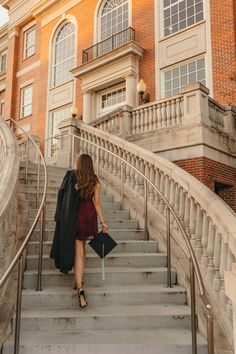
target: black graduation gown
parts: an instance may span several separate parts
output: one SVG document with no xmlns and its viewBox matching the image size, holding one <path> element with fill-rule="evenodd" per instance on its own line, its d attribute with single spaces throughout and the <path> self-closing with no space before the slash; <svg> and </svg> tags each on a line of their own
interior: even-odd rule
<svg viewBox="0 0 236 354">
<path fill-rule="evenodd" d="M 50 257 L 55 260 L 55 265 L 61 272 L 66 273 L 70 271 L 74 265 L 75 249 L 75 226 L 76 216 L 78 205 L 78 194 L 76 188 L 76 184 L 77 182 L 74 170 L 68 170 L 64 178 L 60 188 L 58 192 L 56 210 L 54 218 L 56 223 L 52 246 L 50 254 Z"/>
</svg>

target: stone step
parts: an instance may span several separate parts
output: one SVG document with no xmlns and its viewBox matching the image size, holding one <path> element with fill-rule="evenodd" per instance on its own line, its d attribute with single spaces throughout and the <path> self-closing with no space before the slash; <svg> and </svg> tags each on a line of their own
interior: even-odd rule
<svg viewBox="0 0 236 354">
<path fill-rule="evenodd" d="M 139 225 L 137 220 L 129 220 L 131 219 L 126 220 L 122 220 L 114 219 L 115 220 L 107 219 L 106 222 L 107 226 L 110 231 L 113 229 L 138 229 Z M 55 221 L 53 220 L 46 220 L 45 224 L 46 230 L 54 230 L 55 225 Z M 33 219 L 30 219 L 29 222 L 30 226 L 33 222 Z M 37 225 L 35 230 L 39 230 L 40 226 L 41 225 Z M 100 227 L 100 223 L 98 223 L 98 227 Z"/>
<path fill-rule="evenodd" d="M 137 268 L 144 267 L 165 267 L 167 264 L 167 259 L 165 254 L 157 253 L 120 253 L 112 254 L 112 251 L 105 259 L 105 266 L 110 267 L 133 267 Z M 101 259 L 94 253 L 87 255 L 86 266 L 88 268 L 93 268 L 101 266 Z M 36 270 L 38 266 L 38 255 L 28 255 L 26 262 L 26 270 Z M 48 255 L 43 255 L 43 269 L 55 269 L 54 260 L 50 259 Z"/>
<path fill-rule="evenodd" d="M 36 184 L 35 186 L 31 185 L 23 184 L 24 190 L 26 192 L 28 192 L 36 194 Z M 55 193 L 57 194 L 59 187 L 55 186 L 49 186 L 48 188 L 48 192 L 51 193 Z M 41 194 L 43 191 L 43 186 L 44 185 L 40 184 L 40 187 L 39 190 Z M 103 189 L 101 189 L 100 192 L 101 195 L 104 195 L 105 194 L 105 190 Z"/>
<path fill-rule="evenodd" d="M 62 171 L 66 172 L 68 169 L 69 168 L 55 166 L 53 165 L 47 165 L 47 170 L 50 171 L 58 171 L 58 172 Z M 37 163 L 29 162 L 28 163 L 28 169 L 37 170 L 38 166 L 38 164 Z M 22 170 L 26 169 L 25 168 L 26 163 L 23 161 L 20 162 L 20 163 L 20 169 Z M 41 165 L 41 170 L 43 167 L 41 163 Z"/>
<path fill-rule="evenodd" d="M 192 352 L 191 345 L 191 330 L 180 328 L 161 328 L 149 329 L 143 328 L 140 330 L 103 330 L 72 332 L 64 332 L 62 337 L 61 332 L 50 331 L 41 333 L 38 331 L 33 332 L 21 331 L 20 354 L 81 354 L 118 354 L 122 353 L 127 354 L 189 354 Z M 198 335 L 197 341 L 198 345 L 198 354 L 207 354 L 206 340 Z M 12 354 L 14 338 L 13 334 L 4 345 L 3 354 Z"/>
<path fill-rule="evenodd" d="M 178 285 L 171 288 L 161 285 L 136 285 L 131 286 L 127 285 L 128 286 L 105 286 L 101 288 L 91 287 L 86 287 L 86 295 L 89 305 L 104 306 L 115 305 L 119 304 L 124 305 L 162 304 L 171 304 L 182 305 L 186 304 L 186 290 Z M 55 307 L 60 308 L 78 308 L 78 297 L 77 293 L 74 289 L 67 287 L 55 288 L 51 288 L 43 289 L 43 291 L 27 290 L 23 290 L 22 304 L 23 308 L 51 308 Z"/>
<path fill-rule="evenodd" d="M 128 211 L 118 210 L 103 210 L 103 213 L 106 220 L 111 219 L 129 220 L 130 214 Z M 47 209 L 46 212 L 47 216 L 47 220 L 54 222 L 54 218 L 55 210 L 53 209 Z M 33 219 L 35 217 L 38 210 L 36 209 L 29 209 L 29 219 Z M 31 220 L 30 221 L 31 223 Z"/>
<path fill-rule="evenodd" d="M 126 241 L 117 241 L 118 245 L 112 251 L 112 253 L 118 253 L 122 252 L 135 253 L 141 252 L 146 253 L 153 253 L 158 252 L 158 246 L 156 241 L 144 241 L 128 240 Z M 30 255 L 37 255 L 38 253 L 38 242 L 36 241 L 31 241 L 33 242 L 29 242 L 27 249 L 27 254 Z M 49 253 L 51 249 L 52 242 L 50 241 L 46 241 L 48 242 L 44 242 L 44 251 L 43 249 L 44 254 L 49 254 Z M 87 246 L 86 248 L 87 250 L 87 254 L 92 253 L 93 251 L 91 247 Z"/>
<path fill-rule="evenodd" d="M 137 285 L 141 284 L 145 285 L 155 284 L 162 285 L 166 284 L 167 278 L 167 269 L 159 267 L 153 268 L 135 268 L 129 267 L 117 268 L 105 267 L 105 281 L 102 280 L 101 267 L 99 268 L 91 268 L 85 269 L 84 279 L 86 286 L 98 286 L 96 287 L 107 285 Z M 74 281 L 74 275 L 72 271 L 68 274 L 63 274 L 56 270 L 43 270 L 42 279 L 43 288 L 62 286 L 66 286 L 73 287 Z M 24 274 L 24 287 L 27 289 L 35 289 L 37 282 L 37 272 L 33 270 L 27 270 Z M 176 271 L 172 268 L 172 284 L 176 284 Z"/>
<path fill-rule="evenodd" d="M 101 203 L 112 203 L 113 201 L 113 196 L 109 195 L 104 195 L 103 193 L 100 197 Z M 57 198 L 57 193 L 55 192 L 48 192 L 47 195 L 47 202 L 55 202 L 56 204 Z M 26 197 L 28 201 L 35 201 L 36 199 L 36 191 L 35 193 L 29 192 L 25 192 Z M 39 196 L 40 200 L 42 198 L 42 194 L 40 194 Z"/>
<path fill-rule="evenodd" d="M 27 186 L 33 188 L 35 188 L 35 192 L 36 190 L 37 180 L 36 176 L 32 177 L 28 177 L 27 184 L 25 181 L 24 177 L 21 176 L 20 178 L 20 182 L 23 186 Z M 58 190 L 61 185 L 62 181 L 62 178 L 51 177 L 48 182 L 48 187 L 56 187 Z M 40 184 L 42 187 L 45 179 L 44 177 L 40 179 Z"/>
<path fill-rule="evenodd" d="M 102 203 L 103 210 L 120 210 L 121 208 L 120 203 L 116 202 L 109 203 L 103 202 L 105 203 Z M 46 199 L 46 207 L 47 209 L 51 209 L 55 210 L 56 208 L 56 199 L 52 201 L 48 201 L 48 199 Z M 28 200 L 27 204 L 30 209 L 36 209 L 36 199 L 32 200 Z"/>
<path fill-rule="evenodd" d="M 190 308 L 185 305 L 160 304 L 152 305 L 140 305 L 98 306 L 89 305 L 84 312 L 78 307 L 77 309 L 71 308 L 62 309 L 54 308 L 24 309 L 21 313 L 21 331 L 46 331 L 52 330 L 57 331 L 61 331 L 63 336 L 63 331 L 109 330 L 114 329 L 133 329 L 152 328 L 190 328 Z M 14 327 L 14 319 L 13 324 Z"/>
<path fill-rule="evenodd" d="M 130 229 L 116 229 L 110 228 L 109 227 L 108 232 L 115 240 L 115 241 L 124 240 L 145 240 L 145 235 L 146 235 L 144 230 Z M 54 229 L 50 229 L 52 230 L 45 230 L 45 241 L 52 241 L 54 234 Z M 39 239 L 39 234 L 40 234 L 39 230 L 35 230 L 32 235 L 31 240 L 32 241 L 38 241 Z"/>
</svg>

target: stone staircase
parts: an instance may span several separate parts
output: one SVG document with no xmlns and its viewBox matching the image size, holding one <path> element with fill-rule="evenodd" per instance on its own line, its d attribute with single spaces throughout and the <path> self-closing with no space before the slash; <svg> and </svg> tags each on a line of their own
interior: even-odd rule
<svg viewBox="0 0 236 354">
<path fill-rule="evenodd" d="M 121 352 L 129 354 L 191 354 L 190 308 L 186 303 L 186 290 L 176 284 L 173 288 L 166 288 L 166 255 L 159 253 L 156 241 L 144 241 L 145 233 L 139 228 L 138 220 L 131 220 L 128 211 L 124 211 L 119 203 L 113 201 L 113 197 L 106 194 L 103 187 L 101 199 L 110 234 L 119 244 L 105 260 L 106 272 L 106 279 L 102 282 L 101 267 L 101 261 L 87 244 L 87 262 L 84 280 L 89 306 L 83 310 L 79 308 L 76 292 L 73 288 L 74 281 L 73 272 L 66 276 L 55 269 L 53 262 L 49 257 L 50 248 L 55 224 L 53 219 L 55 210 L 57 192 L 65 173 L 65 169 L 48 166 L 49 178 L 46 211 L 46 230 L 43 260 L 43 274 L 42 279 L 43 291 L 35 292 L 37 276 L 37 259 L 39 228 L 36 229 L 28 246 L 22 303 L 20 354 L 42 354 L 49 353 L 68 354 L 72 353 L 89 354 L 98 354 L 102 353 L 117 354 Z M 29 208 L 29 224 L 31 224 L 36 213 L 36 165 L 30 164 L 28 182 L 24 186 Z M 4 343 L 3 354 L 13 353 L 13 335 Z M 198 336 L 198 354 L 207 354 L 206 342 L 202 337 Z M 172 269 L 172 282 L 176 283 L 176 271 Z M 20 175 L 23 185 L 24 179 L 23 169 Z"/>
</svg>

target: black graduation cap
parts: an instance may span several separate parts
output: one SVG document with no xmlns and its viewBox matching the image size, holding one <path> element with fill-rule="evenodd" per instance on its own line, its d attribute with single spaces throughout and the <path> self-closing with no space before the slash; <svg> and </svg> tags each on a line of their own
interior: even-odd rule
<svg viewBox="0 0 236 354">
<path fill-rule="evenodd" d="M 117 244 L 111 236 L 107 233 L 100 232 L 99 234 L 98 232 L 98 237 L 96 237 L 89 242 L 89 244 L 102 260 L 102 277 L 104 281 L 105 279 L 104 260 L 105 256 L 111 252 L 113 248 L 114 248 L 118 245 Z"/>
</svg>

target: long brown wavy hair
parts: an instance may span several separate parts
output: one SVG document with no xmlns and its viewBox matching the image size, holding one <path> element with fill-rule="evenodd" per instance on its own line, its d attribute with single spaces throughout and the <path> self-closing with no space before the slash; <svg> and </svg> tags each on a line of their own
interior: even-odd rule
<svg viewBox="0 0 236 354">
<path fill-rule="evenodd" d="M 99 182 L 99 181 L 96 175 L 95 175 L 92 158 L 87 154 L 83 154 L 78 157 L 78 158 L 76 162 L 76 170 L 75 170 L 78 187 L 78 192 L 80 197 L 82 198 L 86 198 L 91 197 L 91 196 L 94 191 L 95 184 Z"/>
</svg>

